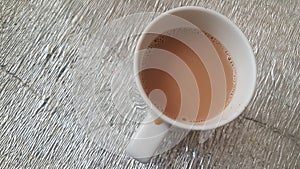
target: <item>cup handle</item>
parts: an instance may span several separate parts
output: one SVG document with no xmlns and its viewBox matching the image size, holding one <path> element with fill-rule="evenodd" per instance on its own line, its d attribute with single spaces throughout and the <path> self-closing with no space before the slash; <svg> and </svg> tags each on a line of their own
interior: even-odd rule
<svg viewBox="0 0 300 169">
<path fill-rule="evenodd" d="M 137 130 L 133 135 L 126 149 L 126 153 L 130 156 L 139 161 L 143 163 L 147 163 L 154 154 L 154 153 L 160 144 L 167 133 L 170 126 L 168 123 L 162 122 L 160 124 L 156 124 L 155 119 L 159 118 L 149 113 L 143 121 Z"/>
</svg>

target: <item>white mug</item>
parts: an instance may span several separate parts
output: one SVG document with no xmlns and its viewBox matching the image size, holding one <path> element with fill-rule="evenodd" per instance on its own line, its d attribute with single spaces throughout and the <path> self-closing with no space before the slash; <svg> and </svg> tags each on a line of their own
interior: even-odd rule
<svg viewBox="0 0 300 169">
<path fill-rule="evenodd" d="M 135 80 L 139 91 L 143 99 L 151 109 L 144 121 L 149 123 L 142 123 L 132 137 L 126 149 L 127 154 L 141 162 L 147 162 L 160 144 L 166 133 L 166 132 L 171 125 L 184 129 L 195 130 L 210 130 L 226 124 L 238 117 L 243 111 L 250 101 L 255 91 L 256 77 L 256 64 L 254 55 L 247 39 L 240 29 L 226 17 L 215 11 L 201 7 L 191 6 L 186 7 L 181 7 L 173 9 L 162 14 L 153 20 L 146 28 L 143 35 L 140 38 L 137 45 L 136 51 L 140 51 L 141 43 L 146 38 L 145 34 L 157 29 L 161 32 L 172 27 L 180 27 L 186 24 L 185 22 L 173 24 L 167 23 L 169 19 L 165 21 L 166 15 L 179 17 L 195 26 L 199 29 L 210 34 L 221 42 L 229 52 L 233 61 L 236 73 L 236 83 L 235 90 L 230 102 L 222 112 L 215 117 L 208 119 L 203 123 L 195 123 L 190 124 L 175 120 L 165 115 L 153 105 L 145 93 L 142 86 L 139 76 L 135 76 Z M 139 52 L 136 52 L 134 59 L 134 71 L 135 75 L 138 75 L 139 71 L 138 64 L 141 58 Z M 158 117 L 164 122 L 158 124 L 153 120 Z"/>
</svg>

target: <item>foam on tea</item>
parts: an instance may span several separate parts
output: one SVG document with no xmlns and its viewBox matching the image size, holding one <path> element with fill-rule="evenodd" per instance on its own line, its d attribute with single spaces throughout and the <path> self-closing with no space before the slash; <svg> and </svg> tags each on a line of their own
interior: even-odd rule
<svg viewBox="0 0 300 169">
<path fill-rule="evenodd" d="M 147 49 L 155 49 L 163 52 L 147 52 L 140 64 L 146 65 L 157 58 L 157 64 L 164 64 L 164 70 L 155 68 L 150 68 L 139 71 L 139 75 L 144 91 L 154 105 L 167 116 L 173 119 L 185 122 L 202 122 L 219 114 L 225 107 L 229 103 L 235 88 L 235 75 L 234 64 L 231 59 L 230 55 L 226 48 L 215 38 L 206 32 L 205 34 L 215 49 L 219 58 L 224 73 L 226 86 L 222 86 L 225 90 L 224 104 L 214 109 L 218 111 L 211 112 L 210 110 L 213 104 L 212 101 L 212 86 L 210 77 L 207 68 L 195 51 L 190 48 L 189 45 L 169 35 L 178 33 L 190 35 L 191 39 L 196 31 L 185 29 L 180 30 L 172 30 L 171 32 L 162 34 L 147 34 L 145 39 L 151 39 L 151 41 L 142 43 L 142 48 Z M 199 92 L 199 99 L 193 99 L 196 92 L 195 88 L 189 87 L 189 83 L 195 83 Z M 162 91 L 161 98 L 160 97 L 159 92 L 156 97 L 150 97 L 152 91 Z M 171 70 L 176 73 L 175 75 L 181 79 L 181 83 L 173 75 L 165 70 Z M 195 116 L 190 116 L 190 113 L 194 111 L 197 104 L 200 104 L 197 108 Z M 162 59 L 167 55 L 174 55 L 173 60 L 171 56 L 167 60 Z M 180 60 L 182 65 L 187 66 L 187 68 L 178 67 Z M 184 105 L 183 103 L 182 92 L 185 92 Z M 186 107 L 182 113 L 182 107 Z M 186 84 L 185 86 L 179 85 L 184 83 Z M 186 97 L 190 95 L 192 97 Z"/>
</svg>

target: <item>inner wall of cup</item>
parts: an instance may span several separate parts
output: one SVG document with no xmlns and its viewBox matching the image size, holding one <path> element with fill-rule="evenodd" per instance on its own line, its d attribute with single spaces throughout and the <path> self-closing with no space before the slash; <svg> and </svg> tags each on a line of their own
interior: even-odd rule
<svg viewBox="0 0 300 169">
<path fill-rule="evenodd" d="M 230 103 L 221 114 L 205 122 L 206 125 L 212 125 L 216 127 L 226 123 L 232 120 L 238 116 L 244 109 L 246 107 L 252 96 L 255 85 L 256 70 L 255 66 L 255 62 L 252 51 L 251 47 L 249 45 L 248 41 L 240 30 L 232 23 L 228 19 L 221 15 L 213 11 L 201 8 L 201 10 L 197 9 L 181 9 L 170 13 L 183 18 L 189 21 L 198 27 L 202 30 L 212 35 L 220 41 L 224 45 L 231 55 L 233 61 L 235 66 L 236 72 L 236 88 L 234 94 Z"/>
<path fill-rule="evenodd" d="M 178 8 L 167 13 L 178 16 L 185 19 L 201 29 L 202 30 L 210 34 L 219 40 L 225 47 L 230 53 L 235 66 L 236 74 L 236 88 L 233 96 L 229 104 L 222 113 L 218 115 L 213 118 L 207 120 L 203 123 L 192 124 L 186 124 L 182 122 L 175 121 L 164 115 L 159 113 L 159 110 L 154 111 L 161 115 L 162 119 L 179 127 L 187 128 L 196 130 L 211 129 L 223 125 L 227 123 L 235 118 L 242 112 L 249 102 L 252 96 L 254 89 L 255 85 L 256 73 L 255 61 L 253 55 L 252 50 L 247 40 L 241 31 L 230 21 L 225 17 L 211 10 L 199 7 L 186 7 L 182 8 Z M 150 106 L 151 105 L 151 101 L 147 99 L 147 97 L 143 91 L 142 93 L 143 96 Z M 141 47 L 141 41 L 146 40 L 142 37 L 137 47 Z M 152 28 L 155 23 L 154 22 L 148 26 L 148 30 Z M 138 79 L 138 85 L 141 91 L 142 89 L 139 78 Z M 139 57 L 136 57 L 135 65 L 139 61 Z M 138 65 L 136 65 L 134 69 L 138 69 Z M 147 29 L 144 31 L 147 32 Z"/>
</svg>

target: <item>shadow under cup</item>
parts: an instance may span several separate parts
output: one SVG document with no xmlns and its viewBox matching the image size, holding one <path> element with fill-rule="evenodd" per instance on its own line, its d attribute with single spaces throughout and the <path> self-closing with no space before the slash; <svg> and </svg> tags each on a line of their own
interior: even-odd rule
<svg viewBox="0 0 300 169">
<path fill-rule="evenodd" d="M 228 19 L 222 15 L 214 11 L 207 9 L 195 7 L 196 8 L 191 7 L 187 8 L 179 8 L 175 10 L 171 10 L 167 13 L 184 19 L 197 27 L 201 30 L 211 35 L 221 42 L 221 43 L 229 52 L 234 65 L 235 73 L 235 89 L 231 100 L 222 112 L 217 115 L 202 122 L 192 123 L 185 123 L 165 115 L 161 111 L 158 107 L 153 105 L 153 103 L 148 98 L 148 92 L 143 89 L 142 80 L 139 76 L 136 79 L 138 87 L 141 92 L 144 99 L 157 115 L 163 120 L 171 124 L 181 128 L 197 130 L 204 130 L 216 128 L 229 122 L 236 118 L 245 108 L 250 101 L 254 92 L 256 80 L 256 65 L 254 56 L 251 48 L 244 34 L 239 29 L 239 28 Z M 145 31 L 144 33 L 151 32 L 151 29 L 157 27 L 156 23 L 163 19 L 163 15 L 155 19 L 150 26 Z M 150 42 L 145 33 L 139 41 L 137 49 L 143 49 L 143 43 L 146 41 Z M 136 73 L 140 68 L 138 63 L 142 62 L 141 57 L 135 57 L 135 67 Z"/>
</svg>

